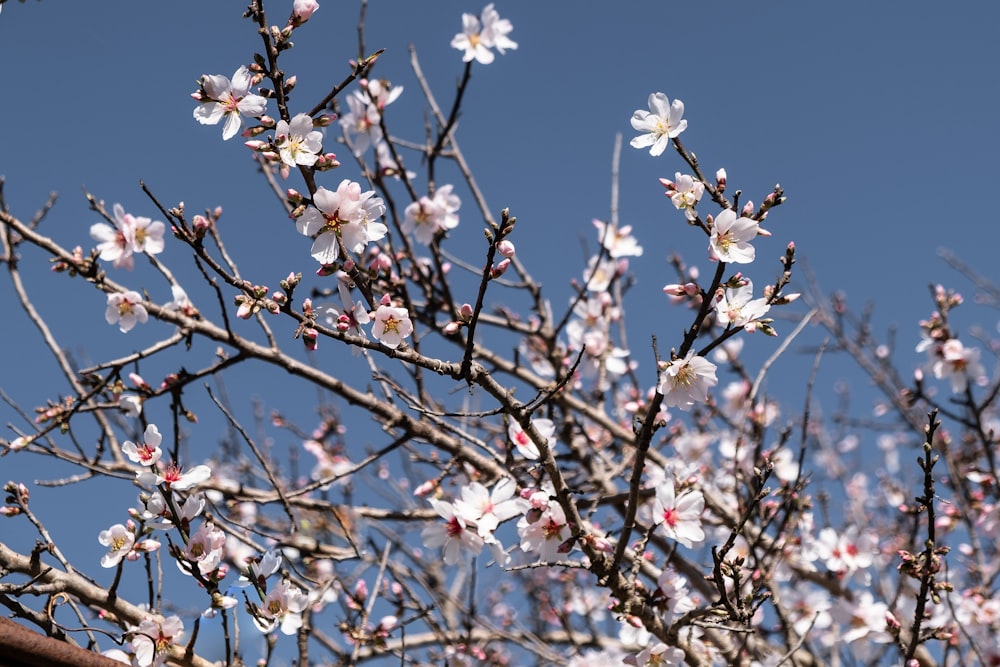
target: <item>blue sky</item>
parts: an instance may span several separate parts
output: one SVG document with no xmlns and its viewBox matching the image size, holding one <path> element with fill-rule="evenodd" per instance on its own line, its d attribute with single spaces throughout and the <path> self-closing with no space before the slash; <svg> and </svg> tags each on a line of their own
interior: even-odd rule
<svg viewBox="0 0 1000 667">
<path fill-rule="evenodd" d="M 625 135 L 621 167 L 621 223 L 632 225 L 646 253 L 632 264 L 639 280 L 629 303 L 634 353 L 651 332 L 668 341 L 686 322 L 666 305 L 660 288 L 674 279 L 663 259 L 676 250 L 706 271 L 705 239 L 689 228 L 663 195 L 657 179 L 685 169 L 671 151 L 658 158 L 628 147 L 630 115 L 656 90 L 684 101 L 689 128 L 681 137 L 709 174 L 725 166 L 731 187 L 757 203 L 779 182 L 789 198 L 767 221 L 774 238 L 758 243 L 757 284 L 773 279 L 785 243 L 795 240 L 802 268 L 808 266 L 825 290 L 844 289 L 855 308 L 874 298 L 877 330 L 896 323 L 904 360 L 918 340 L 917 321 L 931 312 L 927 283 L 942 281 L 972 291 L 936 254 L 944 246 L 995 281 L 998 232 L 990 207 L 1000 145 L 996 128 L 999 4 L 967 2 L 944 11 L 938 2 L 721 2 L 704 5 L 654 2 L 554 3 L 497 2 L 520 48 L 475 69 L 457 135 L 494 212 L 506 206 L 520 219 L 514 239 L 521 256 L 557 302 L 569 294 L 567 278 L 579 276 L 594 235 L 591 219 L 608 216 L 611 154 L 616 132 Z M 296 233 L 262 183 L 239 139 L 223 143 L 220 128 L 201 126 L 191 118 L 196 80 L 203 74 L 232 74 L 261 45 L 239 2 L 44 2 L 7 3 L 0 17 L 0 59 L 8 73 L 0 119 L 4 128 L 0 164 L 10 211 L 28 219 L 53 190 L 61 196 L 43 228 L 64 244 L 89 246 L 88 226 L 97 220 L 81 194 L 83 188 L 136 214 L 159 217 L 137 185 L 142 178 L 168 206 L 183 200 L 191 211 L 223 205 L 222 232 L 248 277 L 273 284 L 290 270 L 313 271 L 307 240 Z M 466 11 L 478 13 L 482 5 L 463 2 L 373 2 L 368 9 L 367 49 L 387 48 L 374 73 L 406 88 L 389 113 L 390 127 L 403 136 L 419 140 L 424 107 L 409 66 L 408 44 L 413 43 L 440 103 L 448 105 L 462 70 L 461 53 L 448 46 Z M 284 63 L 300 82 L 291 101 L 302 112 L 347 72 L 346 60 L 356 55 L 357 10 L 352 3 L 328 1 L 300 32 Z M 43 261 L 22 268 L 37 278 L 37 297 L 65 346 L 100 357 L 125 353 L 137 344 L 103 322 L 103 298 L 49 277 Z M 9 313 L 2 337 L 9 350 L 0 367 L 0 386 L 29 408 L 59 393 L 19 310 Z M 470 199 L 464 196 L 463 223 L 453 236 L 457 253 L 481 256 L 481 229 Z M 812 359 L 794 355 L 780 368 L 793 398 L 799 396 Z M 820 376 L 826 387 L 841 379 L 866 384 L 847 364 L 827 365 Z M 7 457 L 4 477 L 39 473 L 31 464 Z M 271 23 L 284 23 L 291 2 L 270 3 Z M 347 158 L 326 185 L 358 174 Z M 746 341 L 766 354 L 775 343 L 755 338 Z M 164 261 L 180 261 L 179 248 L 168 246 Z M 0 302 L 11 304 L 10 287 L 2 283 Z M 162 303 L 170 298 L 161 280 L 155 287 Z"/>
</svg>

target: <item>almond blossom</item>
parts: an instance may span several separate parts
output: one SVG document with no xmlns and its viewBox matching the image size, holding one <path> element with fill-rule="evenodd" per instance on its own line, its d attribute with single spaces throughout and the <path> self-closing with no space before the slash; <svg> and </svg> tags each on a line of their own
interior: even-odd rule
<svg viewBox="0 0 1000 667">
<path fill-rule="evenodd" d="M 512 30 L 512 25 L 509 20 L 500 18 L 499 13 L 494 9 L 494 4 L 490 3 L 483 9 L 479 18 L 472 14 L 462 13 L 463 31 L 455 36 L 451 43 L 452 47 L 463 51 L 463 62 L 469 62 L 475 60 L 483 65 L 492 63 L 495 57 L 490 48 L 496 48 L 499 53 L 504 54 L 506 49 L 517 49 L 518 45 L 507 36 Z"/>
<path fill-rule="evenodd" d="M 301 589 L 292 584 L 288 580 L 282 579 L 266 596 L 254 615 L 254 622 L 261 631 L 267 633 L 278 627 L 284 635 L 294 635 L 302 625 L 301 613 L 308 607 L 308 597 Z"/>
<path fill-rule="evenodd" d="M 136 664 L 140 667 L 158 667 L 164 664 L 172 646 L 178 643 L 184 633 L 182 620 L 175 615 L 164 619 L 160 622 L 150 618 L 145 619 L 132 631 L 131 642 L 135 657 Z"/>
<path fill-rule="evenodd" d="M 413 325 L 405 308 L 382 304 L 372 315 L 374 322 L 372 329 L 372 337 L 391 349 L 396 349 L 402 344 L 403 340 L 411 335 L 413 331 Z"/>
<path fill-rule="evenodd" d="M 713 223 L 710 240 L 710 250 L 719 261 L 744 264 L 753 262 L 755 257 L 755 248 L 749 243 L 759 234 L 759 224 L 754 220 L 747 217 L 737 217 L 735 212 L 730 209 L 725 209 L 716 216 Z"/>
<path fill-rule="evenodd" d="M 210 522 L 204 522 L 199 527 L 190 537 L 181 554 L 187 562 L 177 561 L 180 571 L 190 574 L 191 566 L 197 566 L 198 570 L 202 576 L 208 577 L 219 568 L 222 560 L 224 547 L 226 543 L 226 534 L 220 529 Z"/>
<path fill-rule="evenodd" d="M 135 264 L 133 259 L 135 232 L 135 218 L 125 212 L 123 207 L 116 203 L 113 207 L 115 227 L 103 222 L 93 224 L 90 228 L 90 234 L 93 239 L 98 242 L 97 249 L 100 259 L 112 262 L 113 268 L 124 268 L 131 270 Z"/>
<path fill-rule="evenodd" d="M 671 139 L 675 138 L 687 128 L 687 120 L 683 120 L 684 106 L 680 100 L 674 100 L 672 104 L 662 91 L 649 95 L 648 102 L 649 111 L 641 110 L 636 110 L 631 119 L 633 129 L 645 133 L 632 139 L 630 145 L 635 148 L 641 148 L 650 147 L 650 155 L 659 156 L 664 152 Z"/>
<path fill-rule="evenodd" d="M 101 531 L 98 538 L 100 544 L 110 549 L 102 558 L 101 563 L 102 567 L 107 568 L 115 567 L 130 553 L 135 545 L 135 534 L 133 530 L 123 524 L 119 523 L 112 525 L 109 529 Z"/>
<path fill-rule="evenodd" d="M 127 333 L 138 323 L 145 323 L 148 319 L 148 312 L 142 304 L 143 298 L 138 292 L 131 290 L 124 292 L 117 292 L 109 294 L 107 298 L 107 306 L 105 316 L 106 321 L 111 325 L 118 324 L 121 332 Z"/>
<path fill-rule="evenodd" d="M 537 446 L 516 421 L 511 420 L 508 430 L 508 435 L 518 452 L 525 458 L 531 460 L 538 460 L 540 453 Z M 541 437 L 545 439 L 550 449 L 556 445 L 555 426 L 552 420 L 545 418 L 531 419 L 531 424 Z"/>
<path fill-rule="evenodd" d="M 657 390 L 662 394 L 664 407 L 679 407 L 683 410 L 688 410 L 696 403 L 703 403 L 708 399 L 708 389 L 718 383 L 715 364 L 690 351 L 685 358 L 672 360 L 661 373 L 660 380 Z"/>
<path fill-rule="evenodd" d="M 242 125 L 242 117 L 259 117 L 265 113 L 267 101 L 264 97 L 249 92 L 252 82 L 252 76 L 246 66 L 241 66 L 234 74 L 231 80 L 222 75 L 203 75 L 200 81 L 200 90 L 191 96 L 201 103 L 195 108 L 193 116 L 200 124 L 215 125 L 224 120 L 223 139 L 228 141 L 239 132 Z"/>
<path fill-rule="evenodd" d="M 404 233 L 413 235 L 420 244 L 429 245 L 439 233 L 455 228 L 459 222 L 457 212 L 461 204 L 460 199 L 452 193 L 453 187 L 450 183 L 437 189 L 433 198 L 425 196 L 407 206 L 404 212 L 405 216 L 402 228 Z"/>
<path fill-rule="evenodd" d="M 931 359 L 930 369 L 935 378 L 949 380 L 953 393 L 965 393 L 969 380 L 977 381 L 984 377 L 985 372 L 980 360 L 980 349 L 971 347 L 965 347 L 960 340 L 952 338 L 939 345 L 928 346 Z M 918 346 L 918 351 L 925 348 Z"/>
<path fill-rule="evenodd" d="M 339 259 L 341 242 L 347 250 L 354 253 L 361 253 L 369 242 L 382 239 L 388 230 L 383 224 L 375 222 L 385 211 L 383 199 L 374 196 L 374 191 L 361 192 L 360 184 L 345 178 L 334 192 L 319 186 L 313 196 L 313 207 L 309 207 L 295 222 L 299 233 L 312 237 L 314 241 L 311 252 L 314 259 L 325 265 L 333 264 Z"/>
<path fill-rule="evenodd" d="M 752 299 L 753 285 L 750 280 L 746 280 L 743 285 L 737 288 L 727 288 L 721 291 L 715 304 L 716 316 L 719 325 L 725 327 L 743 327 L 749 332 L 753 332 L 756 327 L 756 322 L 768 312 L 770 307 L 765 298 Z"/>
<path fill-rule="evenodd" d="M 122 446 L 122 451 L 132 462 L 140 464 L 144 466 L 154 466 L 163 454 L 160 448 L 162 437 L 155 424 L 149 424 L 145 430 L 143 443 L 138 444 L 128 441 L 124 442 Z"/>
<path fill-rule="evenodd" d="M 699 490 L 687 490 L 676 496 L 675 484 L 673 480 L 668 480 L 657 487 L 653 505 L 654 520 L 666 535 L 688 548 L 692 547 L 694 543 L 705 540 L 705 534 L 701 524 L 701 514 L 704 509 L 704 497 Z"/>
<path fill-rule="evenodd" d="M 518 487 L 512 478 L 504 478 L 497 482 L 492 491 L 477 481 L 461 488 L 461 498 L 454 502 L 455 512 L 476 525 L 478 533 L 487 543 L 494 539 L 493 534 L 499 524 L 523 513 L 526 508 L 526 501 L 515 495 Z"/>
<path fill-rule="evenodd" d="M 684 212 L 687 219 L 691 222 L 697 218 L 695 207 L 702 197 L 705 189 L 704 183 L 690 175 L 676 172 L 674 182 L 661 178 L 660 182 L 666 189 L 665 193 L 670 199 L 675 208 Z"/>
<path fill-rule="evenodd" d="M 481 552 L 484 542 L 473 522 L 469 520 L 456 511 L 456 507 L 451 503 L 431 498 L 429 502 L 440 517 L 445 520 L 444 523 L 438 522 L 426 526 L 422 531 L 421 536 L 424 546 L 428 548 L 442 548 L 444 562 L 449 565 L 454 565 L 459 562 L 465 552 L 477 555 Z"/>
<path fill-rule="evenodd" d="M 156 486 L 162 484 L 173 490 L 186 490 L 211 478 L 212 474 L 211 468 L 206 465 L 198 465 L 184 473 L 177 464 L 171 464 L 162 468 L 161 472 L 141 471 L 135 475 L 140 484 L 148 486 Z"/>
<path fill-rule="evenodd" d="M 310 166 L 315 164 L 319 153 L 322 151 L 322 133 L 314 129 L 312 117 L 304 113 L 300 113 L 293 117 L 291 121 L 279 120 L 276 125 L 274 142 L 282 162 L 289 167 L 294 167 L 299 165 Z"/>
<path fill-rule="evenodd" d="M 538 561 L 545 562 L 558 560 L 566 542 L 571 537 L 571 530 L 567 522 L 565 513 L 558 503 L 547 501 L 548 492 L 538 492 L 546 494 L 544 509 L 540 513 L 529 511 L 518 521 L 517 528 L 521 540 L 520 547 L 526 553 L 537 554 Z M 533 504 L 539 509 L 536 498 Z"/>
</svg>

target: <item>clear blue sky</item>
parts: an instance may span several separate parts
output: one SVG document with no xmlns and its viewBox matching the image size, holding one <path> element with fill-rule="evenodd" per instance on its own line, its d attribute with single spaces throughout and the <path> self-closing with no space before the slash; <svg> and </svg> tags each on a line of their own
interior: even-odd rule
<svg viewBox="0 0 1000 667">
<path fill-rule="evenodd" d="M 624 3 L 497 2 L 497 10 L 512 21 L 519 49 L 475 69 L 457 136 L 494 211 L 507 206 L 520 219 L 514 241 L 534 274 L 561 299 L 585 259 L 578 237 L 594 245 L 592 218 L 608 216 L 610 161 L 615 132 L 625 134 L 621 173 L 621 223 L 633 225 L 646 254 L 632 265 L 639 279 L 631 301 L 633 351 L 653 332 L 666 341 L 684 322 L 667 308 L 659 288 L 674 279 L 663 259 L 675 249 L 706 270 L 705 240 L 687 228 L 655 180 L 684 168 L 670 151 L 658 159 L 628 147 L 631 115 L 654 90 L 684 100 L 689 127 L 681 139 L 697 154 L 707 174 L 725 166 L 730 184 L 756 203 L 779 181 L 790 199 L 767 220 L 774 239 L 760 242 L 753 276 L 759 285 L 773 278 L 784 244 L 794 239 L 800 255 L 825 289 L 844 288 L 854 306 L 877 299 L 876 326 L 900 325 L 899 347 L 909 355 L 918 338 L 916 322 L 931 311 L 926 284 L 941 281 L 972 291 L 935 253 L 945 246 L 995 281 L 998 231 L 991 209 L 1000 143 L 997 127 L 1000 4 L 961 3 L 947 10 L 934 2 L 766 2 L 670 3 L 659 1 Z M 223 143 L 220 128 L 201 126 L 191 118 L 196 81 L 203 73 L 231 75 L 261 45 L 239 2 L 7 2 L 0 17 L 0 61 L 5 66 L 0 164 L 12 213 L 28 219 L 52 190 L 61 198 L 43 228 L 66 244 L 90 247 L 88 228 L 96 219 L 81 194 L 83 188 L 136 214 L 159 217 L 137 186 L 141 178 L 169 205 L 183 200 L 191 211 L 223 205 L 222 231 L 247 276 L 273 284 L 290 270 L 313 271 L 307 242 L 293 230 L 259 179 L 239 138 Z M 369 51 L 387 48 L 374 73 L 406 88 L 388 117 L 395 134 L 421 139 L 422 106 L 406 47 L 414 44 L 441 104 L 448 105 L 462 68 L 461 53 L 448 46 L 466 11 L 479 13 L 481 3 L 371 1 L 366 39 Z M 302 112 L 347 72 L 346 60 L 356 55 L 357 10 L 352 2 L 326 0 L 284 60 L 285 71 L 299 76 L 292 109 Z M 99 358 L 129 351 L 136 343 L 103 322 L 103 298 L 47 276 L 39 266 L 39 303 L 55 320 L 63 345 Z M 65 389 L 46 380 L 53 367 L 41 359 L 5 281 L 0 284 L 0 303 L 7 305 L 0 386 L 29 408 Z M 469 197 L 464 195 L 463 220 L 453 243 L 480 256 L 481 232 Z M 811 361 L 796 355 L 783 366 L 797 398 Z M 39 473 L 19 456 L 2 461 L 3 479 Z M 860 378 L 842 363 L 823 369 L 823 382 Z M 345 167 L 325 178 L 327 186 L 358 174 L 343 150 Z M 269 2 L 271 22 L 284 24 L 291 2 Z M 769 352 L 774 343 L 752 337 L 747 343 Z M 179 248 L 168 245 L 164 261 L 178 260 Z M 160 282 L 158 301 L 170 298 Z"/>
</svg>

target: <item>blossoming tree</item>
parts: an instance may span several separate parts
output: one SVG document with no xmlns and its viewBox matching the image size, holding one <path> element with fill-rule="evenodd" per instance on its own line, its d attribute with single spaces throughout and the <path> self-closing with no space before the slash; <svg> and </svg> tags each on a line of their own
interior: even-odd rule
<svg viewBox="0 0 1000 667">
<path fill-rule="evenodd" d="M 136 489 L 130 508 L 93 502 L 108 526 L 92 537 L 105 550 L 101 558 L 81 563 L 22 479 L 5 484 L 4 522 L 25 522 L 39 535 L 34 544 L 0 542 L 0 603 L 22 630 L 0 626 L 3 642 L 28 628 L 134 666 L 280 664 L 291 655 L 300 665 L 939 665 L 1000 663 L 997 443 L 999 381 L 988 381 L 980 345 L 956 332 L 948 317 L 963 299 L 942 286 L 933 293 L 934 313 L 920 325 L 928 365 L 906 373 L 840 298 L 792 291 L 795 243 L 772 238 L 768 218 L 786 199 L 780 185 L 753 203 L 730 185 L 723 167 L 708 175 L 680 137 L 698 128 L 681 101 L 655 91 L 631 118 L 632 146 L 668 160 L 663 217 L 702 240 L 709 276 L 675 257 L 658 300 L 687 319 L 681 334 L 627 330 L 629 263 L 643 261 L 642 232 L 611 218 L 595 222 L 595 247 L 567 304 L 550 300 L 514 247 L 531 239 L 510 211 L 488 206 L 461 148 L 457 122 L 473 68 L 502 66 L 495 56 L 517 49 L 512 26 L 493 4 L 462 18 L 452 43 L 463 76 L 444 105 L 411 55 L 422 100 L 377 77 L 380 50 L 361 55 L 319 101 L 299 100 L 294 77 L 279 66 L 294 37 L 307 40 L 318 2 L 296 0 L 284 25 L 268 23 L 263 0 L 251 0 L 247 13 L 261 40 L 244 63 L 211 64 L 236 73 L 204 75 L 194 93 L 193 118 L 253 155 L 267 190 L 293 223 L 275 232 L 302 239 L 302 267 L 286 275 L 269 266 L 243 266 L 225 243 L 218 207 L 195 213 L 147 189 L 149 217 L 89 196 L 95 223 L 79 230 L 52 230 L 0 205 L 4 262 L 22 306 L 42 333 L 70 388 L 15 426 L 0 442 L 4 457 L 52 457 L 79 470 L 62 484 L 92 477 Z M 782 404 L 764 390 L 770 360 L 755 370 L 745 364 L 742 348 L 772 336 L 778 357 L 809 322 L 825 326 L 830 340 L 814 357 L 841 350 L 856 359 L 882 392 L 880 446 L 886 458 L 878 478 L 844 469 L 851 441 L 811 413 L 812 400 Z M 50 262 L 65 290 L 97 290 L 106 296 L 106 322 L 125 335 L 157 326 L 158 340 L 133 352 L 80 368 L 51 334 L 21 278 L 21 264 Z M 201 387 L 245 368 L 278 368 L 318 401 L 316 424 L 293 423 L 279 413 L 250 427 L 220 390 Z M 188 446 L 210 414 L 227 423 L 231 436 L 214 451 Z M 483 226 L 481 247 L 457 257 L 448 235 L 461 225 Z M 404 139 L 391 132 L 395 117 L 428 114 L 425 137 Z M 183 271 L 161 259 L 167 247 L 192 259 Z M 295 436 L 290 450 L 271 447 L 267 430 Z M 149 263 L 156 284 L 134 281 L 138 263 Z M 460 181 L 438 183 L 444 163 L 454 165 Z M 781 258 L 778 270 L 761 265 L 760 256 Z M 899 451 L 918 453 L 916 465 L 899 460 Z M 997 287 L 979 279 L 983 293 L 997 297 Z"/>
</svg>

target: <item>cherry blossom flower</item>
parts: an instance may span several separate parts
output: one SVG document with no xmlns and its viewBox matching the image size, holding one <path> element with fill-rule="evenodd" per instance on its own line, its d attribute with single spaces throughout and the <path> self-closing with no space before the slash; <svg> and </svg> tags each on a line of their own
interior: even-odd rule
<svg viewBox="0 0 1000 667">
<path fill-rule="evenodd" d="M 648 101 L 649 111 L 641 110 L 636 110 L 631 119 L 631 124 L 634 130 L 646 133 L 632 139 L 630 145 L 635 148 L 641 148 L 650 147 L 650 155 L 658 156 L 663 153 L 670 141 L 686 129 L 687 121 L 682 119 L 684 106 L 680 100 L 676 100 L 671 104 L 665 93 L 657 92 L 649 96 Z"/>
<path fill-rule="evenodd" d="M 242 117 L 259 117 L 265 113 L 267 101 L 264 97 L 249 92 L 253 77 L 246 66 L 241 66 L 234 74 L 231 80 L 222 75 L 203 75 L 200 84 L 201 89 L 191 96 L 201 103 L 195 108 L 193 116 L 200 124 L 215 125 L 224 120 L 223 139 L 228 141 L 239 132 L 242 125 Z"/>
<path fill-rule="evenodd" d="M 102 557 L 101 562 L 102 567 L 109 568 L 117 566 L 132 550 L 135 545 L 135 532 L 123 524 L 119 523 L 112 525 L 109 529 L 101 531 L 98 539 L 100 544 L 109 548 L 109 552 Z"/>
<path fill-rule="evenodd" d="M 454 565 L 458 563 L 464 551 L 476 555 L 481 552 L 484 542 L 473 523 L 456 511 L 456 507 L 451 503 L 432 498 L 429 501 L 437 514 L 444 519 L 444 523 L 439 522 L 429 525 L 422 530 L 421 536 L 424 546 L 428 548 L 443 548 L 444 562 L 448 565 Z"/>
<path fill-rule="evenodd" d="M 279 626 L 281 632 L 286 635 L 294 635 L 302 625 L 301 612 L 305 610 L 308 605 L 308 598 L 303 591 L 286 580 L 282 579 L 266 596 L 254 617 L 254 622 L 261 631 L 267 633 Z"/>
<path fill-rule="evenodd" d="M 688 548 L 692 547 L 694 543 L 703 541 L 706 537 L 701 525 L 701 514 L 704 508 L 704 498 L 701 492 L 696 490 L 687 490 L 677 496 L 673 479 L 664 482 L 657 487 L 653 505 L 654 520 L 666 535 Z"/>
<path fill-rule="evenodd" d="M 735 211 L 726 208 L 715 217 L 710 238 L 710 250 L 719 261 L 744 264 L 753 262 L 755 255 L 755 248 L 749 243 L 759 234 L 759 225 L 755 220 L 745 217 L 737 217 Z"/>
<path fill-rule="evenodd" d="M 132 633 L 131 643 L 135 656 L 136 664 L 140 667 L 158 667 L 164 664 L 172 645 L 177 644 L 184 633 L 182 620 L 175 615 L 164 619 L 161 623 L 150 618 L 144 619 Z"/>
<path fill-rule="evenodd" d="M 311 166 L 315 164 L 319 153 L 322 151 L 322 133 L 314 129 L 313 120 L 308 114 L 300 113 L 293 117 L 290 123 L 279 119 L 275 129 L 275 145 L 278 149 L 279 155 L 284 164 L 293 167 L 298 165 Z"/>
<path fill-rule="evenodd" d="M 138 323 L 145 323 L 148 319 L 148 313 L 142 304 L 143 298 L 137 291 L 129 290 L 122 293 L 115 292 L 108 295 L 105 319 L 111 325 L 118 324 L 121 332 L 126 333 L 132 329 Z"/>
<path fill-rule="evenodd" d="M 408 337 L 413 333 L 413 325 L 405 308 L 382 304 L 372 315 L 374 322 L 372 329 L 372 337 L 391 349 L 396 349 Z"/>
<path fill-rule="evenodd" d="M 456 34 L 451 43 L 452 47 L 463 51 L 463 62 L 469 62 L 475 60 L 484 65 L 493 62 L 495 56 L 490 49 L 495 47 L 499 53 L 504 54 L 506 49 L 517 49 L 518 45 L 507 36 L 512 30 L 512 25 L 509 20 L 500 18 L 492 2 L 483 9 L 479 18 L 471 14 L 463 13 L 463 32 Z"/>
<path fill-rule="evenodd" d="M 508 435 L 518 452 L 525 458 L 531 460 L 538 460 L 540 453 L 536 445 L 516 421 L 511 420 L 508 430 Z M 552 420 L 545 418 L 531 419 L 532 425 L 541 437 L 545 438 L 550 449 L 554 447 L 557 441 L 554 436 L 555 426 Z"/>
<path fill-rule="evenodd" d="M 115 227 L 103 222 L 93 224 L 90 228 L 90 234 L 93 239 L 98 242 L 97 249 L 100 259 L 112 262 L 113 268 L 125 268 L 130 271 L 134 265 L 133 253 L 135 249 L 135 218 L 125 212 L 122 206 L 116 203 L 113 208 Z"/>
<path fill-rule="evenodd" d="M 741 287 L 724 289 L 715 304 L 716 316 L 720 326 L 744 327 L 748 332 L 755 331 L 755 322 L 770 310 L 765 298 L 752 299 L 753 286 L 751 281 L 747 280 Z"/>
<path fill-rule="evenodd" d="M 144 466 L 154 466 L 163 454 L 160 448 L 162 437 L 155 424 L 149 424 L 145 430 L 144 435 L 144 441 L 139 444 L 128 441 L 124 442 L 122 446 L 122 451 L 132 462 L 140 464 Z"/>
<path fill-rule="evenodd" d="M 657 390 L 663 395 L 663 406 L 668 407 L 679 407 L 683 410 L 688 410 L 696 403 L 702 403 L 707 400 L 709 388 L 717 384 L 716 368 L 714 364 L 690 351 L 684 359 L 674 359 L 662 372 Z"/>
</svg>

